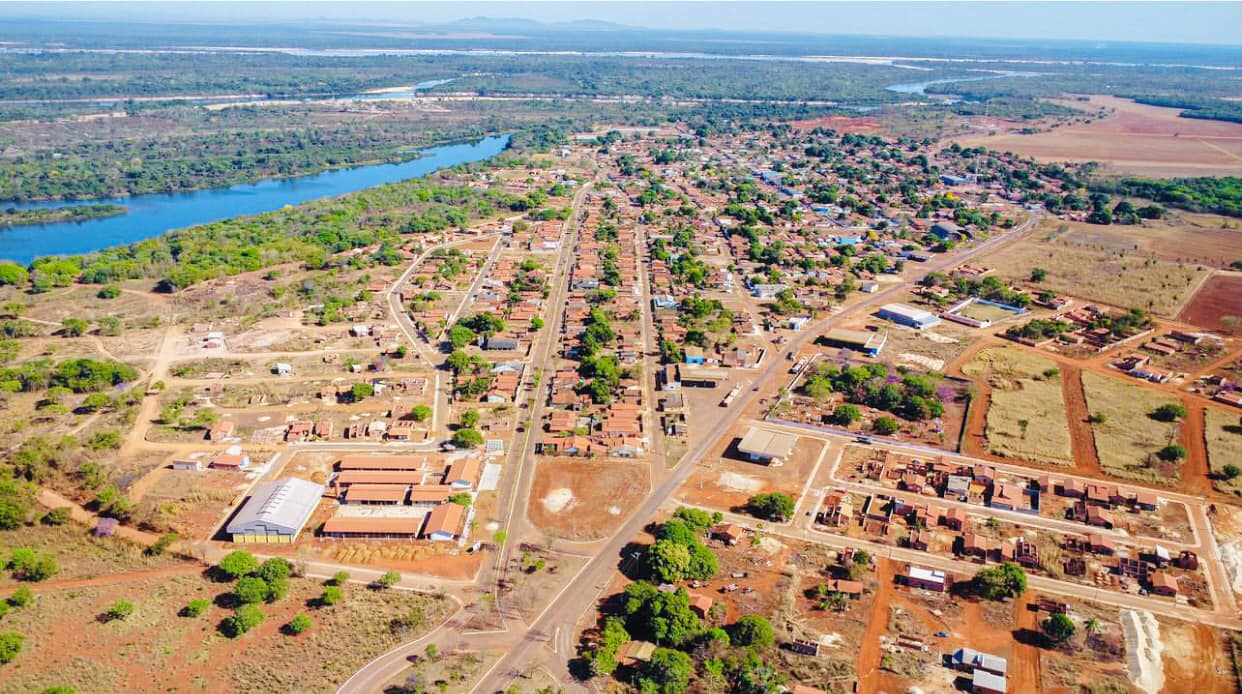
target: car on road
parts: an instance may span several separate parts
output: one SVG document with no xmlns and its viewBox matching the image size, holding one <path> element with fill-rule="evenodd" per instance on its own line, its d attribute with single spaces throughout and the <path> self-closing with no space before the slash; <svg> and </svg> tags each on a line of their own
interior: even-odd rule
<svg viewBox="0 0 1242 694">
<path fill-rule="evenodd" d="M 869 445 L 873 443 L 873 441 L 870 437 L 864 436 L 856 436 L 856 442 Z"/>
</svg>

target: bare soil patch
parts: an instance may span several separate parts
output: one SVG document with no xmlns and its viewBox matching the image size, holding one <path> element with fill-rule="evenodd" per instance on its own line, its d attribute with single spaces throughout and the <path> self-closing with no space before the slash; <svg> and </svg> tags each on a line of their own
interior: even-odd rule
<svg viewBox="0 0 1242 694">
<path fill-rule="evenodd" d="M 643 462 L 557 460 L 545 458 L 538 461 L 528 511 L 531 521 L 538 527 L 564 538 L 579 540 L 597 539 L 609 536 L 649 492 L 649 466 Z"/>
<path fill-rule="evenodd" d="M 1179 320 L 1207 329 L 1233 333 L 1242 332 L 1242 275 L 1231 274 L 1227 275 L 1219 274 L 1208 279 L 1179 315 Z M 1241 249 L 1237 253 L 1242 254 Z"/>
<path fill-rule="evenodd" d="M 1072 124 L 1030 135 L 1011 133 L 957 138 L 962 146 L 985 146 L 992 150 L 1007 151 L 1032 157 L 1039 161 L 1097 161 L 1107 164 L 1118 172 L 1154 177 L 1236 175 L 1242 172 L 1242 124 L 1179 118 L 1180 109 L 1149 106 L 1110 96 L 1092 96 L 1088 103 L 1093 109 L 1106 108 L 1112 111 L 1111 115 L 1085 124 Z M 1070 106 L 1082 108 L 1082 103 L 1066 102 Z"/>
</svg>

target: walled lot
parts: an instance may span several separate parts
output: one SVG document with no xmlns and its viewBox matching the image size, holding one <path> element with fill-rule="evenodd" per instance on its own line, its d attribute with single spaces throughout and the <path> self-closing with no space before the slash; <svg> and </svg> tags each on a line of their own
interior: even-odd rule
<svg viewBox="0 0 1242 694">
<path fill-rule="evenodd" d="M 1074 124 L 1031 135 L 1011 134 L 957 138 L 962 147 L 985 146 L 992 150 L 1012 152 L 1032 157 L 1039 161 L 1102 161 L 1119 172 L 1151 177 L 1238 175 L 1242 170 L 1242 124 L 1179 118 L 1180 109 L 1142 105 L 1120 98 L 1096 95 L 1089 98 L 1091 112 L 1103 107 L 1115 110 L 1113 115 L 1085 124 Z M 1080 102 L 1064 101 L 1065 106 L 1084 108 Z"/>
<path fill-rule="evenodd" d="M 988 380 L 992 387 L 986 430 L 988 451 L 997 455 L 1057 465 L 1072 466 L 1074 462 L 1060 375 L 1044 378 L 1043 373 L 1056 365 L 1051 361 L 1013 348 L 987 348 L 961 367 L 963 373 L 974 378 Z M 1019 421 L 1028 422 L 1024 430 Z"/>
<path fill-rule="evenodd" d="M 615 530 L 644 499 L 650 488 L 650 467 L 648 463 L 615 459 L 602 461 L 565 457 L 543 457 L 538 460 L 528 511 L 530 519 L 536 526 L 559 537 L 576 540 L 597 539 L 610 536 Z"/>
<path fill-rule="evenodd" d="M 6 669 L 2 691 L 37 691 L 51 685 L 69 685 L 80 691 L 198 690 L 207 692 L 246 691 L 331 691 L 367 660 L 433 626 L 448 612 L 450 602 L 403 591 L 372 591 L 354 583 L 344 587 L 346 598 L 333 607 L 311 608 L 306 605 L 323 591 L 320 580 L 291 578 L 289 596 L 275 603 L 261 605 L 266 621 L 236 641 L 217 633 L 219 623 L 233 612 L 216 602 L 200 617 L 182 617 L 177 614 L 192 599 L 222 600 L 233 584 L 212 582 L 196 569 L 189 573 L 147 575 L 70 590 L 35 586 L 39 598 L 30 606 L 7 614 L 4 627 L 26 635 L 23 651 Z M 127 619 L 107 622 L 97 619 L 115 600 L 130 600 L 136 609 Z M 281 627 L 298 613 L 309 613 L 315 626 L 298 637 L 282 634 Z M 390 620 L 417 614 L 417 629 L 395 632 L 388 627 Z"/>
<path fill-rule="evenodd" d="M 1154 453 L 1164 446 L 1176 441 L 1179 425 L 1155 421 L 1146 415 L 1164 403 L 1176 402 L 1176 397 L 1146 389 L 1139 385 L 1085 371 L 1081 375 L 1090 413 L 1103 413 L 1107 416 L 1106 422 L 1091 424 L 1101 465 L 1105 472 L 1114 476 L 1162 484 L 1174 484 L 1180 476 L 1178 464 L 1164 463 L 1154 459 Z"/>
<path fill-rule="evenodd" d="M 1165 316 L 1176 316 L 1211 270 L 1200 265 L 1159 260 L 1133 250 L 1100 250 L 1067 242 L 1064 237 L 1071 231 L 1068 223 L 1057 220 L 1045 220 L 1039 236 L 1009 246 L 978 262 L 996 269 L 996 276 L 1009 281 L 1027 281 L 1033 268 L 1039 267 L 1047 270 L 1047 277 L 1038 287 L 1060 294 L 1067 294 L 1120 307 L 1137 306 Z"/>
<path fill-rule="evenodd" d="M 1205 410 L 1205 435 L 1209 465 L 1214 477 L 1214 485 L 1218 490 L 1242 497 L 1242 475 L 1228 481 L 1221 476 L 1224 466 L 1231 463 L 1242 468 L 1242 411 L 1228 411 L 1208 406 Z"/>
<path fill-rule="evenodd" d="M 736 452 L 735 441 L 745 434 L 746 426 L 734 426 L 729 435 L 721 438 L 727 443 L 727 451 L 715 451 L 720 457 L 705 457 L 678 492 L 677 497 L 689 503 L 725 511 L 742 509 L 750 497 L 762 493 L 778 492 L 787 494 L 797 501 L 804 483 L 810 476 L 815 464 L 826 444 L 810 438 L 800 438 L 790 458 L 782 466 L 774 467 L 741 459 Z"/>
<path fill-rule="evenodd" d="M 1204 328 L 1234 333 L 1242 332 L 1242 275 L 1216 275 L 1208 280 L 1200 291 L 1194 295 L 1179 316 L 1180 320 Z"/>
</svg>

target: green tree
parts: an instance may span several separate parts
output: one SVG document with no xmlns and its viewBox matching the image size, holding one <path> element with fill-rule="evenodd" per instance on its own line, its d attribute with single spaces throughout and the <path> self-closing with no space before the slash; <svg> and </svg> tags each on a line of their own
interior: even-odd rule
<svg viewBox="0 0 1242 694">
<path fill-rule="evenodd" d="M 293 574 L 293 567 L 291 563 L 285 559 L 277 557 L 266 559 L 256 570 L 254 574 L 258 577 L 269 583 L 281 580 L 287 579 Z"/>
<path fill-rule="evenodd" d="M 973 580 L 973 586 L 975 591 L 979 596 L 989 600 L 998 601 L 1010 597 L 1020 597 L 1027 589 L 1027 578 L 1023 569 L 1018 565 L 1012 562 L 1004 562 L 997 567 L 989 567 L 981 569 L 977 572 Z"/>
<path fill-rule="evenodd" d="M 236 638 L 261 624 L 267 616 L 255 604 L 243 604 L 236 610 L 234 614 L 224 620 L 222 624 L 222 632 L 230 638 Z"/>
<path fill-rule="evenodd" d="M 1184 459 L 1187 454 L 1186 448 L 1179 444 L 1170 444 L 1160 449 L 1156 454 L 1159 459 L 1166 462 L 1176 462 Z"/>
<path fill-rule="evenodd" d="M 421 422 L 425 421 L 431 417 L 433 413 L 432 409 L 428 406 L 419 404 L 412 408 L 411 413 L 412 418 L 417 422 Z"/>
<path fill-rule="evenodd" d="M 202 615 L 209 609 L 211 602 L 206 599 L 196 599 L 189 602 L 182 611 L 182 614 L 187 617 L 197 617 Z"/>
<path fill-rule="evenodd" d="M 690 571 L 691 563 L 691 553 L 687 546 L 668 540 L 657 540 L 646 552 L 646 562 L 648 570 L 653 578 L 661 583 L 675 583 L 687 577 Z"/>
<path fill-rule="evenodd" d="M 473 500 L 470 494 L 466 492 L 458 492 L 449 496 L 448 501 L 450 503 L 454 503 L 467 508 L 472 504 Z"/>
<path fill-rule="evenodd" d="M 1222 475 L 1227 480 L 1231 480 L 1236 478 L 1242 473 L 1242 469 L 1237 464 L 1229 463 L 1222 467 Z"/>
<path fill-rule="evenodd" d="M 1065 642 L 1072 638 L 1076 629 L 1074 622 L 1066 614 L 1060 613 L 1056 613 L 1041 622 L 1041 628 L 1045 635 L 1053 641 L 1059 643 Z"/>
<path fill-rule="evenodd" d="M 1182 405 L 1174 403 L 1167 403 L 1159 406 L 1149 414 L 1149 417 L 1158 421 L 1167 422 L 1173 422 L 1185 418 L 1187 414 L 1186 410 Z"/>
<path fill-rule="evenodd" d="M 1030 276 L 1030 280 L 1033 282 L 1044 282 L 1047 277 L 1047 270 L 1037 267 L 1032 269 Z"/>
<path fill-rule="evenodd" d="M 765 493 L 752 496 L 747 503 L 748 510 L 754 515 L 761 518 L 778 522 L 783 522 L 792 517 L 795 509 L 795 504 L 792 498 L 782 493 Z"/>
<path fill-rule="evenodd" d="M 0 261 L 0 285 L 19 286 L 26 285 L 29 279 L 29 275 L 26 269 L 19 265 L 10 261 Z"/>
<path fill-rule="evenodd" d="M 303 633 L 313 626 L 313 621 L 311 617 L 304 613 L 300 613 L 291 619 L 286 628 L 288 632 L 295 635 Z"/>
<path fill-rule="evenodd" d="M 837 405 L 831 416 L 831 422 L 838 425 L 845 426 L 851 425 L 859 421 L 862 416 L 861 410 L 856 406 L 849 404 Z"/>
<path fill-rule="evenodd" d="M 774 631 L 767 619 L 759 615 L 747 615 L 740 618 L 729 630 L 731 643 L 741 646 L 752 646 L 758 648 L 765 648 L 772 645 L 775 639 Z"/>
<path fill-rule="evenodd" d="M 352 402 L 358 402 L 374 394 L 374 387 L 370 383 L 360 382 L 352 385 L 350 391 L 350 397 Z"/>
<path fill-rule="evenodd" d="M 882 416 L 874 420 L 872 424 L 872 429 L 874 433 L 881 435 L 891 435 L 897 433 L 900 429 L 900 425 L 898 421 L 892 417 Z"/>
<path fill-rule="evenodd" d="M 241 550 L 235 550 L 221 559 L 218 568 L 230 578 L 235 579 L 254 573 L 259 567 L 259 562 L 251 553 Z"/>
<path fill-rule="evenodd" d="M 455 431 L 451 439 L 451 443 L 456 447 L 469 449 L 482 445 L 483 441 L 482 434 L 476 429 L 468 427 L 464 427 Z"/>
<path fill-rule="evenodd" d="M 270 593 L 270 589 L 266 581 L 256 576 L 246 576 L 239 579 L 235 587 L 234 593 L 241 602 L 247 604 L 256 604 L 266 601 L 269 597 Z"/>
<path fill-rule="evenodd" d="M 468 328 L 460 324 L 454 326 L 449 330 L 448 339 L 454 350 L 460 350 L 473 342 L 476 338 L 476 334 Z"/>
<path fill-rule="evenodd" d="M 687 689 L 694 670 L 694 664 L 690 656 L 680 651 L 667 648 L 657 648 L 639 676 L 638 681 L 640 691 L 644 694 L 679 694 Z"/>
<path fill-rule="evenodd" d="M 342 586 L 347 583 L 350 577 L 349 573 L 345 571 L 339 571 L 335 573 L 330 581 L 330 585 Z"/>
<path fill-rule="evenodd" d="M 384 573 L 377 581 L 378 585 L 383 588 L 388 588 L 400 582 L 401 578 L 401 574 L 393 569 Z"/>
<path fill-rule="evenodd" d="M 460 420 L 462 426 L 469 428 L 474 428 L 480 422 L 480 415 L 477 410 L 471 409 L 467 409 L 461 413 Z"/>
<path fill-rule="evenodd" d="M 21 651 L 24 642 L 24 638 L 21 634 L 14 632 L 0 633 L 0 664 L 6 664 L 14 660 Z"/>
</svg>

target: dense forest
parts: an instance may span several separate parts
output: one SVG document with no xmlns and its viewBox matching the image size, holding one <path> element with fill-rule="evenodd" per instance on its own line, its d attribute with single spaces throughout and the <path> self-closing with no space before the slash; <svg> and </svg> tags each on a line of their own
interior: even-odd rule
<svg viewBox="0 0 1242 694">
<path fill-rule="evenodd" d="M 1148 199 L 1163 204 L 1195 212 L 1203 212 L 1238 217 L 1242 217 L 1242 179 L 1234 177 L 1201 177 L 1197 178 L 1181 178 L 1169 180 L 1155 180 L 1136 178 L 1125 178 L 1118 180 L 1100 180 L 1091 182 L 1090 188 L 1095 191 Z"/>
</svg>

